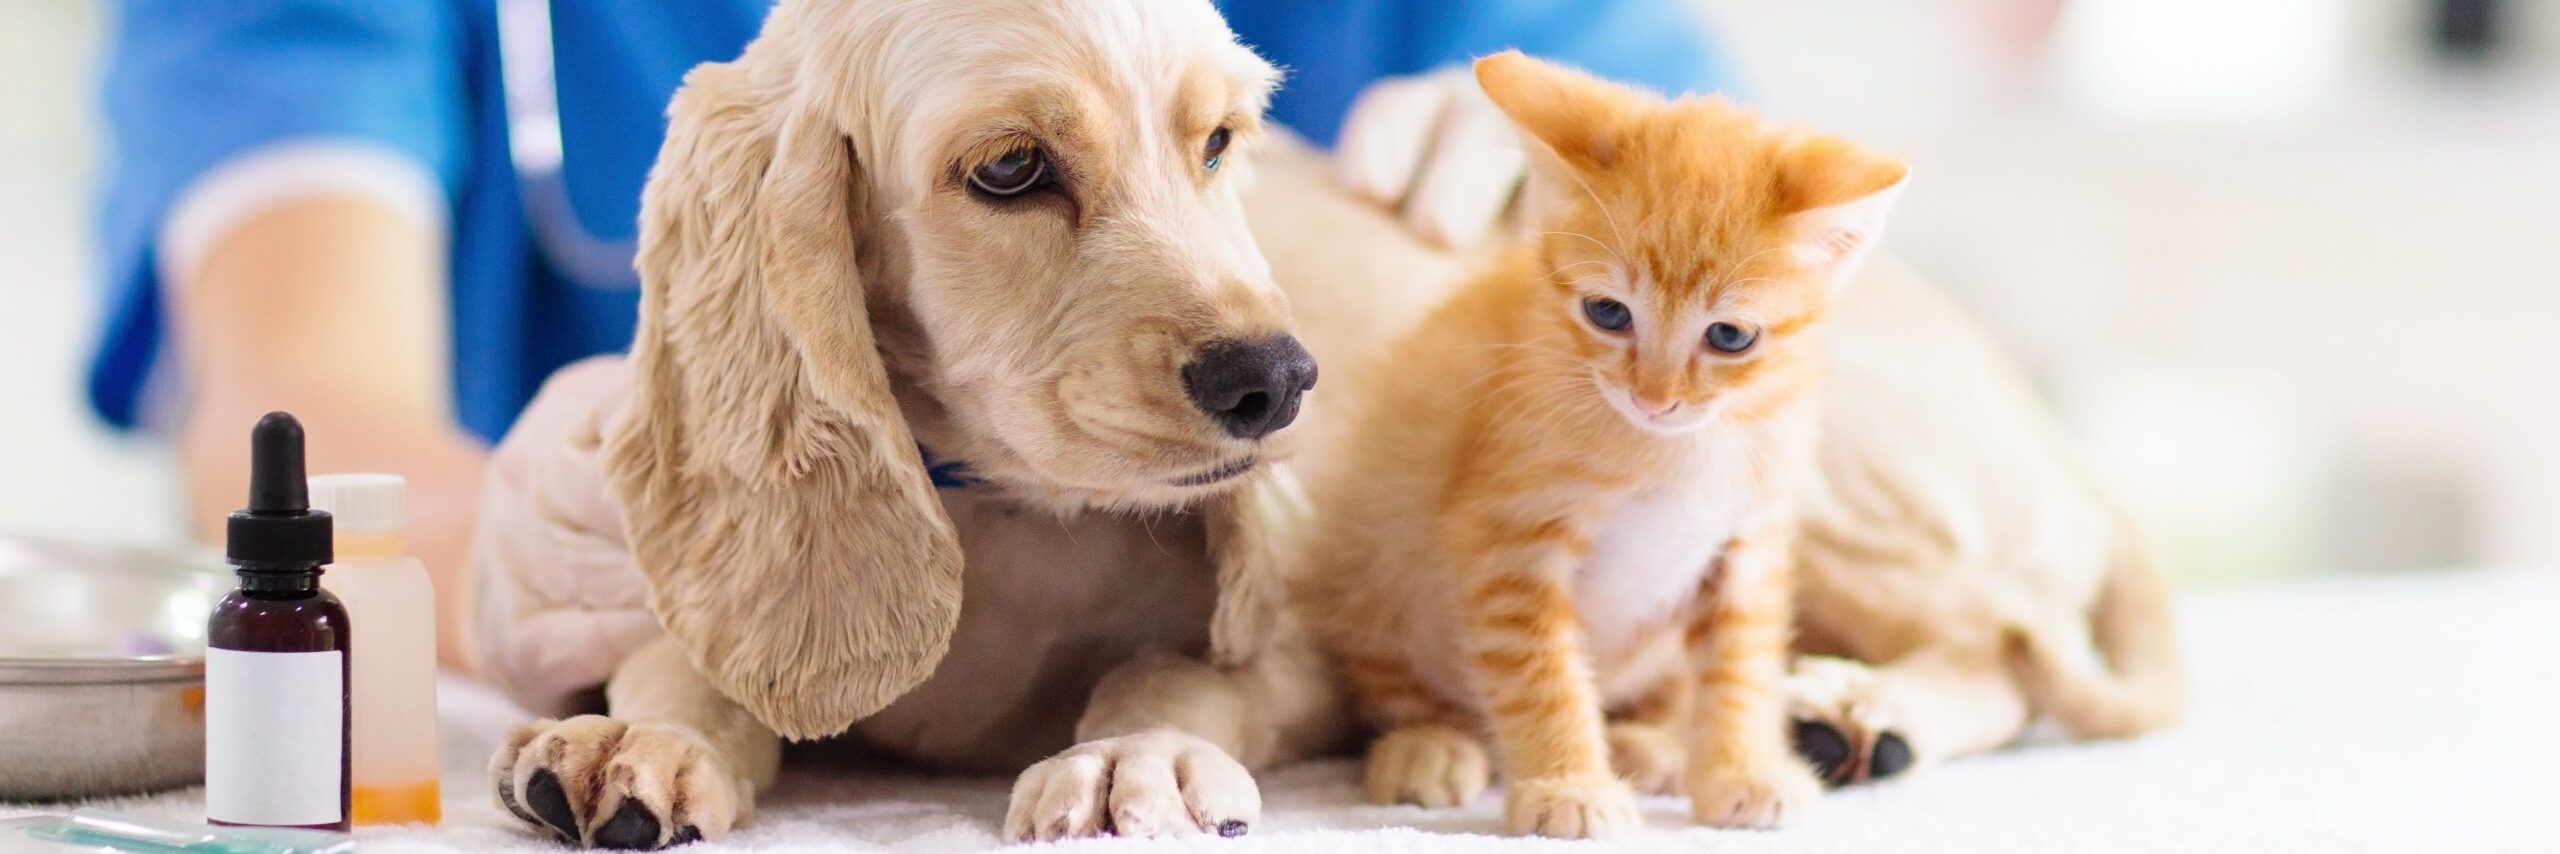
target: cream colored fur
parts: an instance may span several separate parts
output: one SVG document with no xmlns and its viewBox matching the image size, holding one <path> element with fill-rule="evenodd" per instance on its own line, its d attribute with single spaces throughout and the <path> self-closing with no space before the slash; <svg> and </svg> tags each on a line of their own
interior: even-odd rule
<svg viewBox="0 0 2560 854">
<path fill-rule="evenodd" d="M 1256 819 L 1260 803 L 1246 770 L 1325 748 L 1340 735 L 1338 696 L 1322 662 L 1278 603 L 1299 497 L 1280 460 L 1345 442 L 1321 385 L 1295 427 L 1255 447 L 1224 438 L 1183 402 L 1175 371 L 1186 348 L 1216 337 L 1297 329 L 1336 387 L 1461 274 L 1465 260 L 1424 248 L 1391 218 L 1337 192 L 1314 154 L 1249 126 L 1272 71 L 1241 49 L 1199 0 L 785 0 L 744 57 L 690 74 L 644 206 L 644 317 L 631 362 L 588 365 L 589 381 L 629 385 L 571 420 L 604 427 L 610 502 L 621 504 L 637 567 L 582 576 L 643 578 L 666 636 L 616 648 L 606 712 L 520 726 L 491 764 L 502 805 L 574 842 L 660 845 L 727 832 L 772 782 L 782 739 L 843 733 L 925 764 L 977 770 L 1022 768 L 1006 827 L 1014 838 L 1232 831 Z M 1799 692 L 1806 713 L 1872 738 L 1898 726 L 1932 758 L 2007 738 L 2012 716 L 1923 699 L 1977 679 L 2018 690 L 2014 704 L 2067 710 L 2091 732 L 2140 730 L 2173 710 L 2174 659 L 2139 562 L 2086 560 L 2123 552 L 2121 531 L 2086 514 L 2007 516 L 2045 501 L 2100 508 L 2052 443 L 1985 449 L 1930 430 L 1891 441 L 1851 428 L 1855 448 L 1829 464 L 1880 473 L 1880 487 L 1834 490 L 1840 557 L 1807 568 L 1806 641 L 1881 665 L 1865 683 L 1889 685 L 1905 660 L 1960 662 L 1910 674 L 1913 692 Z M 1071 211 L 995 212 L 957 192 L 960 158 L 992 133 L 1028 130 L 1056 143 L 1083 183 Z M 1993 378 L 1954 386 L 1923 418 L 1990 409 L 2041 425 L 2035 406 L 1957 315 L 1923 314 L 1892 341 L 1960 344 Z M 1219 177 L 1187 172 L 1207 111 L 1243 114 L 1243 144 Z M 605 543 L 625 536 L 577 519 L 484 519 L 480 541 L 504 543 L 563 525 Z M 990 481 L 985 489 L 933 491 L 914 453 L 919 440 Z M 1170 481 L 1249 453 L 1261 462 L 1249 484 L 1178 488 Z M 1989 518 L 2015 537 L 1972 537 L 1945 521 Z M 2120 680 L 2128 653 L 2167 678 Z M 1630 734 L 1617 748 L 1663 758 Z M 1902 508 L 1859 522 L 1865 506 Z"/>
<path fill-rule="evenodd" d="M 1797 668 L 1796 715 L 1836 727 L 1851 745 L 1851 762 L 1836 779 L 1867 778 L 1876 747 L 1890 734 L 1906 741 L 1915 767 L 2008 744 L 2037 716 L 2048 716 L 2073 736 L 2119 737 L 2153 730 L 2173 721 L 2183 703 L 2182 669 L 2163 584 L 2116 511 L 2090 481 L 2020 369 L 1951 302 L 1910 268 L 1878 261 L 1843 297 L 1828 334 L 1831 364 L 1819 484 L 1806 501 L 1806 531 L 1800 551 L 1799 649 L 1843 660 L 1809 659 Z"/>
<path fill-rule="evenodd" d="M 1204 344 L 1287 332 L 1290 308 L 1247 228 L 1241 189 L 1255 146 L 1309 158 L 1257 124 L 1276 72 L 1238 44 L 1201 0 L 797 0 L 780 4 L 740 59 L 694 69 L 670 108 L 670 129 L 642 209 L 642 316 L 630 360 L 581 366 L 581 384 L 627 384 L 619 410 L 548 420 L 601 426 L 607 497 L 623 510 L 623 534 L 667 636 L 627 653 L 608 681 L 606 713 L 519 726 L 491 765 L 501 803 L 528 823 L 579 844 L 652 847 L 728 832 L 773 780 L 780 741 L 843 734 L 920 763 L 967 770 L 1022 770 L 1006 827 L 1014 838 L 1246 831 L 1260 806 L 1248 770 L 1333 744 L 1340 707 L 1321 660 L 1281 607 L 1297 502 L 1286 466 L 1304 430 L 1235 439 L 1187 400 L 1180 369 Z M 966 189 L 969 168 L 1024 141 L 1038 141 L 1065 185 L 1057 196 L 996 204 Z M 1270 217 L 1394 228 L 1346 199 L 1274 203 Z M 968 465 L 980 485 L 936 491 L 919 461 L 918 444 Z M 1349 358 L 1369 333 L 1362 321 L 1306 340 L 1320 358 Z M 1201 140 L 1222 125 L 1238 139 L 1218 171 L 1203 167 Z M 1184 478 L 1250 458 L 1252 476 L 1203 486 Z M 493 519 L 485 527 L 557 525 L 554 519 Z M 511 436 L 501 457 L 548 437 Z M 497 649 L 493 658 L 538 658 L 539 651 Z"/>
</svg>

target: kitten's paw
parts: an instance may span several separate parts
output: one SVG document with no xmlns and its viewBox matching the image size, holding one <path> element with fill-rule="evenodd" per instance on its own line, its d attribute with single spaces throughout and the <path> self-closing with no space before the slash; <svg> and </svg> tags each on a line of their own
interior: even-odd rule
<svg viewBox="0 0 2560 854">
<path fill-rule="evenodd" d="M 1624 781 L 1605 774 L 1590 774 L 1512 781 L 1507 784 L 1505 809 L 1507 829 L 1512 833 L 1571 839 L 1597 839 L 1622 834 L 1642 825 L 1633 790 Z"/>
<path fill-rule="evenodd" d="M 1822 795 L 1822 783 L 1800 761 L 1784 757 L 1739 765 L 1697 768 L 1686 780 L 1695 816 L 1700 822 L 1717 827 L 1770 829 L 1780 827 L 1807 814 Z"/>
<path fill-rule="evenodd" d="M 561 720 L 524 723 L 513 727 L 489 767 L 499 805 L 524 822 L 573 845 L 644 851 L 724 836 L 752 808 L 752 789 L 696 731 L 688 727 L 587 715 Z"/>
<path fill-rule="evenodd" d="M 1636 791 L 1651 795 L 1680 794 L 1688 750 L 1686 743 L 1673 727 L 1648 723 L 1620 722 L 1608 724 L 1606 733 L 1613 771 L 1629 782 Z"/>
<path fill-rule="evenodd" d="M 1407 726 L 1390 731 L 1371 747 L 1365 765 L 1365 792 L 1370 802 L 1380 804 L 1407 803 L 1430 808 L 1455 807 L 1469 802 L 1489 787 L 1490 765 L 1484 746 L 1479 738 L 1446 725 Z"/>
<path fill-rule="evenodd" d="M 1866 663 L 1831 657 L 1807 656 L 1797 660 L 1785 682 L 1795 750 L 1829 786 L 1838 786 L 1893 777 L 1911 769 L 1919 760 L 1906 736 L 1899 729 L 1893 709 L 1875 696 L 1876 673 Z"/>
<path fill-rule="evenodd" d="M 1257 786 L 1247 769 L 1214 744 L 1189 734 L 1167 729 L 1084 742 L 1030 767 L 1016 780 L 1006 821 L 1006 838 L 1015 843 L 1110 835 L 1142 837 L 1212 833 L 1229 837 L 1243 835 L 1259 817 L 1260 800 Z"/>
</svg>

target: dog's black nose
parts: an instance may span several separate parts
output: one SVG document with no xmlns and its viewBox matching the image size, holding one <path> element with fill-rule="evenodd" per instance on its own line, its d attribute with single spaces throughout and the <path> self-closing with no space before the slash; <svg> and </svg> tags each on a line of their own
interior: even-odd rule
<svg viewBox="0 0 2560 854">
<path fill-rule="evenodd" d="M 1283 335 L 1250 341 L 1222 340 L 1203 347 L 1182 370 L 1186 391 L 1198 407 L 1219 421 L 1229 434 L 1239 438 L 1257 439 L 1290 425 L 1298 413 L 1301 394 L 1316 385 L 1317 367 L 1311 356 L 1294 337 Z"/>
</svg>

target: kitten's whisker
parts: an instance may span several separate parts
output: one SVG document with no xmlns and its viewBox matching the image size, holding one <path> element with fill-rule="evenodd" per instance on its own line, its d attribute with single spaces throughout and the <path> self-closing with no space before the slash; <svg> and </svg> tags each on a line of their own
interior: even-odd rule
<svg viewBox="0 0 2560 854">
<path fill-rule="evenodd" d="M 1561 412 L 1567 407 L 1580 404 L 1589 397 L 1597 397 L 1597 387 L 1587 377 L 1576 374 L 1567 374 L 1558 383 L 1534 390 L 1536 394 L 1528 394 L 1509 402 L 1497 416 L 1498 421 L 1519 421 L 1525 423 L 1541 423 Z"/>
<path fill-rule="evenodd" d="M 1603 200 L 1582 176 L 1568 171 L 1568 175 L 1586 195 L 1612 231 L 1613 239 L 1622 244 L 1626 241 L 1626 237 L 1615 216 Z M 1628 266 L 1625 260 L 1612 248 L 1609 253 L 1619 261 L 1622 266 Z"/>
<path fill-rule="evenodd" d="M 1780 246 L 1764 248 L 1747 255 L 1743 259 L 1728 266 L 1730 268 L 1736 268 L 1747 267 L 1751 262 L 1764 255 L 1779 251 L 1788 247 Z"/>
<path fill-rule="evenodd" d="M 1509 349 L 1544 349 L 1537 346 L 1549 342 L 1558 340 L 1565 336 L 1554 334 L 1550 334 L 1515 342 L 1493 342 L 1468 346 L 1472 350 Z"/>
<path fill-rule="evenodd" d="M 1568 286 L 1579 286 L 1582 282 L 1607 275 L 1609 273 L 1596 273 L 1576 277 L 1563 283 Z"/>
<path fill-rule="evenodd" d="M 1466 405 L 1472 406 L 1496 395 L 1570 376 L 1541 371 L 1512 373 L 1508 374 L 1502 382 L 1484 390 L 1468 401 Z"/>
<path fill-rule="evenodd" d="M 1628 266 L 1625 258 L 1610 244 L 1589 235 L 1576 232 L 1558 231 L 1539 232 L 1541 236 L 1551 235 L 1578 238 L 1589 242 L 1609 257 L 1606 262 L 1613 262 L 1623 268 Z M 1568 265 L 1555 271 L 1550 271 L 1549 276 L 1575 265 Z M 1600 259 L 1591 261 L 1577 263 L 1591 263 Z"/>
<path fill-rule="evenodd" d="M 1590 242 L 1605 252 L 1615 255 L 1614 249 L 1608 244 L 1588 235 L 1577 232 L 1559 231 L 1539 231 L 1537 236 L 1562 236 L 1579 238 Z"/>
<path fill-rule="evenodd" d="M 1519 376 L 1498 388 L 1479 396 L 1475 402 L 1480 403 L 1498 393 L 1519 392 L 1512 395 L 1510 400 L 1504 401 L 1501 409 L 1497 411 L 1498 420 L 1508 420 L 1508 414 L 1515 410 L 1524 409 L 1531 401 L 1540 400 L 1552 392 L 1554 377 L 1538 375 Z"/>
<path fill-rule="evenodd" d="M 1597 264 L 1605 267 L 1612 262 L 1604 259 L 1587 259 L 1560 266 L 1547 272 L 1540 278 L 1552 279 L 1565 271 L 1578 267 Z M 1577 283 L 1588 276 L 1576 278 L 1573 283 Z"/>
</svg>

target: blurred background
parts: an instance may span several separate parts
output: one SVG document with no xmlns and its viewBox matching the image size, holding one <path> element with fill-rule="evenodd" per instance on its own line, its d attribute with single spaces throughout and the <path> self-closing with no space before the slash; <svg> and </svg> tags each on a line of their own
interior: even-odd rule
<svg viewBox="0 0 2560 854">
<path fill-rule="evenodd" d="M 1710 12 L 1769 110 L 1862 137 L 1907 155 L 1917 172 L 1889 244 L 1958 292 L 2028 361 L 2175 573 L 2191 578 L 2478 565 L 2560 567 L 2560 385 L 2548 373 L 2560 364 L 2560 261 L 2552 196 L 2560 190 L 2560 3 L 2537 0 L 1969 0 L 1941 3 L 1713 0 Z"/>
<path fill-rule="evenodd" d="M 2208 579 L 2486 565 L 2560 567 L 2560 388 L 2560 250 L 2560 1 L 2522 0 L 1700 0 L 1764 110 L 1860 138 L 1909 157 L 1918 175 L 1889 245 L 1961 295 L 2028 362 L 2177 576 Z M 163 443 L 107 432 L 80 401 L 77 383 L 100 309 L 88 220 L 97 142 L 93 61 L 100 10 L 85 0 L 8 0 L 0 9 L 0 247 L 0 351 L 11 367 L 0 375 L 0 532 L 148 544 L 179 542 L 187 533 L 173 454 Z"/>
</svg>

